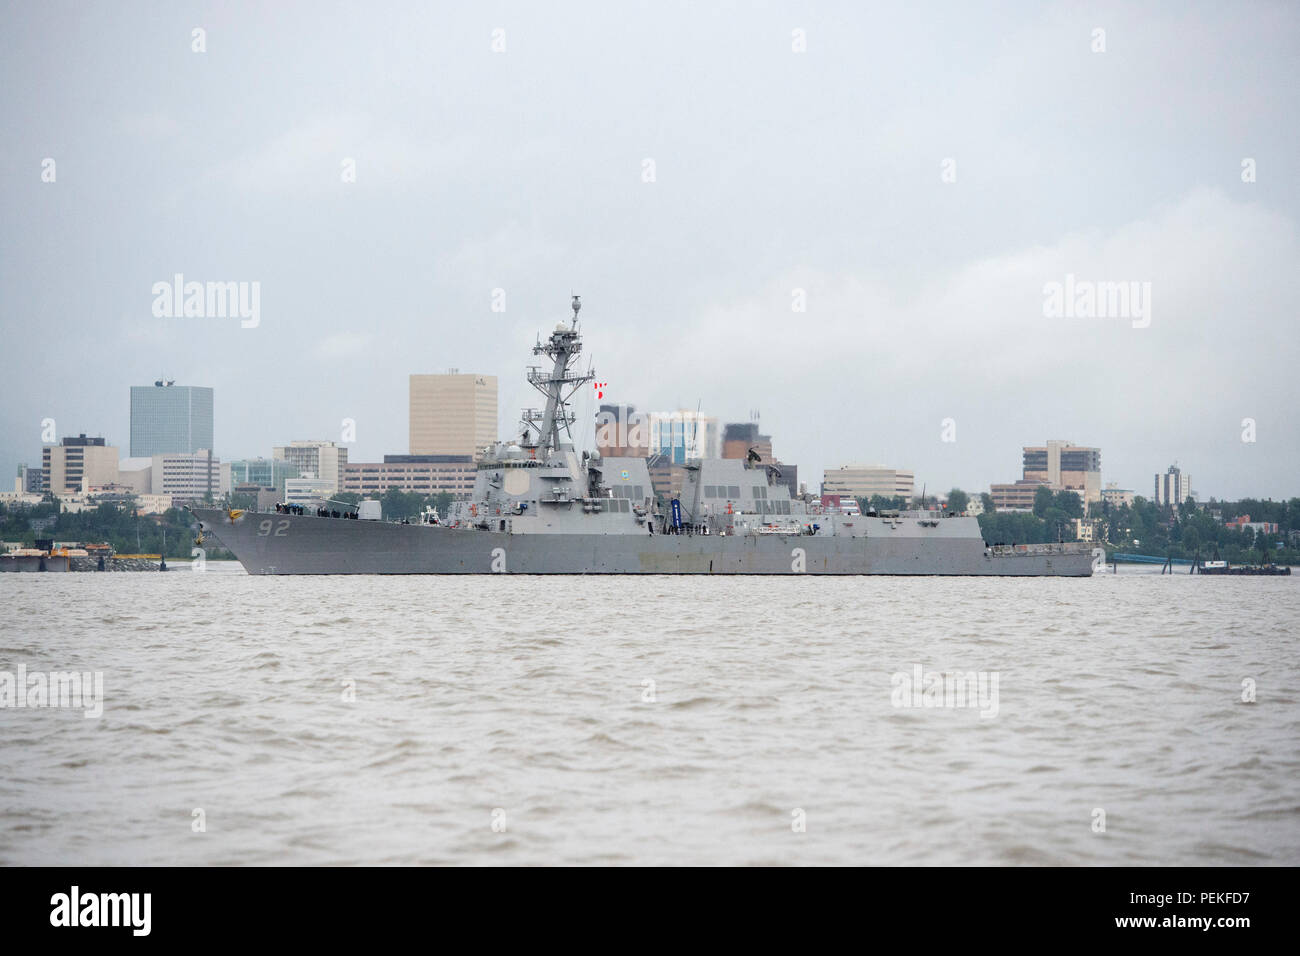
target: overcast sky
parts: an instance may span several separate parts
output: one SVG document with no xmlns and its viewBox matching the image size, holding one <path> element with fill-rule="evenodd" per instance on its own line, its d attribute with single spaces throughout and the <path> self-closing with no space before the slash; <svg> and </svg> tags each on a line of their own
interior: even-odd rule
<svg viewBox="0 0 1300 956">
<path fill-rule="evenodd" d="M 567 315 L 570 294 L 582 293 L 586 348 L 611 399 L 655 410 L 685 407 L 743 422 L 756 408 L 778 454 L 815 487 L 822 469 L 853 461 L 912 468 L 931 491 L 1019 478 L 1021 446 L 1059 437 L 1102 448 L 1103 480 L 1150 495 L 1153 474 L 1178 461 L 1202 497 L 1300 496 L 1300 237 L 1300 7 L 1290 3 L 1049 4 L 659 3 L 7 4 L 0 16 L 0 468 L 39 462 L 43 418 L 64 434 L 101 434 L 128 453 L 130 386 L 165 377 L 216 389 L 216 452 L 224 459 L 262 455 L 293 438 L 339 438 L 342 418 L 356 420 L 353 461 L 407 452 L 407 374 L 452 368 L 500 375 L 502 433 L 535 398 L 521 376 L 536 334 Z M 179 272 L 188 280 L 260 282 L 260 325 L 242 329 L 239 318 L 156 318 L 152 285 Z M 1151 283 L 1146 318 L 1046 316 L 1044 287 L 1071 274 L 1079 281 Z M 505 290 L 505 312 L 492 311 L 494 288 Z"/>
</svg>

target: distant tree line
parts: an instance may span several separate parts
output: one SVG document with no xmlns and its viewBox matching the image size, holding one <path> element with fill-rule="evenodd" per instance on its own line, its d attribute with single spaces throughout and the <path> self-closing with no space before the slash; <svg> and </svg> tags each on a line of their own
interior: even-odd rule
<svg viewBox="0 0 1300 956">
<path fill-rule="evenodd" d="M 38 538 L 85 543 L 107 543 L 118 553 L 162 554 L 170 558 L 191 559 L 197 528 L 197 521 L 184 510 L 173 508 L 159 515 L 136 515 L 134 502 L 100 503 L 97 507 L 73 513 L 64 512 L 57 497 L 49 495 L 37 505 L 15 504 L 0 505 L 0 540 L 19 541 L 30 548 Z M 218 560 L 231 558 L 231 554 L 209 540 L 204 545 L 208 559 Z M 39 531 L 33 529 L 33 522 L 43 525 Z M 45 527 L 43 519 L 54 519 Z"/>
<path fill-rule="evenodd" d="M 1099 509 L 1105 541 L 1115 550 L 1191 559 L 1198 554 L 1204 559 L 1220 558 L 1235 563 L 1261 563 L 1300 564 L 1300 555 L 1295 532 L 1300 532 L 1300 497 L 1282 501 L 1246 499 L 1235 502 L 1219 502 L 1213 499 L 1203 505 L 1189 499 L 1177 510 L 1137 496 L 1132 507 L 1103 504 Z M 1279 526 L 1276 534 L 1255 533 L 1251 528 L 1228 528 L 1224 522 L 1249 514 L 1252 522 L 1266 522 Z"/>
<path fill-rule="evenodd" d="M 1098 543 L 1113 551 L 1179 558 L 1223 559 L 1235 563 L 1261 563 L 1300 564 L 1300 498 L 1278 501 L 1251 498 L 1233 502 L 1210 501 L 1202 504 L 1190 498 L 1177 508 L 1137 496 L 1131 505 L 1116 505 L 1105 502 L 1093 503 L 1086 512 L 1081 498 L 1073 492 L 1037 488 L 1031 512 L 998 512 L 989 493 L 980 494 L 984 513 L 977 517 L 986 543 L 1025 544 L 1075 540 L 1074 518 L 1086 518 L 1097 523 Z M 1249 514 L 1251 521 L 1278 525 L 1278 532 L 1267 534 L 1227 527 L 1225 522 Z M 948 511 L 965 511 L 971 497 L 958 488 L 948 493 Z"/>
</svg>

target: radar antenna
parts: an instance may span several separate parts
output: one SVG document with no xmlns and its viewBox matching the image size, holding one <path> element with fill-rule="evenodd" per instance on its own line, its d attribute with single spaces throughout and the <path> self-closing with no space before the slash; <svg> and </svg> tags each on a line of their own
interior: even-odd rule
<svg viewBox="0 0 1300 956">
<path fill-rule="evenodd" d="M 553 361 L 550 369 L 536 366 L 529 368 L 528 381 L 546 397 L 545 410 L 531 409 L 525 411 L 521 421 L 534 425 L 538 431 L 536 449 L 555 452 L 573 449 L 571 427 L 575 420 L 574 414 L 568 410 L 569 401 L 578 388 L 594 379 L 595 373 L 591 368 L 584 374 L 570 368 L 582 349 L 580 334 L 577 329 L 578 314 L 581 308 L 580 296 L 574 295 L 572 299 L 573 318 L 571 327 L 567 329 L 561 324 L 552 332 L 545 343 L 540 343 L 533 349 L 534 355 L 544 355 Z"/>
</svg>

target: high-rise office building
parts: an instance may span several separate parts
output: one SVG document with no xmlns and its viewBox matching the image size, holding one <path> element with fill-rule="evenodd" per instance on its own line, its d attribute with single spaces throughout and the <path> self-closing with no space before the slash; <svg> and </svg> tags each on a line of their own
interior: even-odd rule
<svg viewBox="0 0 1300 956">
<path fill-rule="evenodd" d="M 102 437 L 88 438 L 84 433 L 76 437 L 64 437 L 60 445 L 43 447 L 42 452 L 42 491 L 49 491 L 56 495 L 79 494 L 91 488 L 116 483 L 118 476 L 118 448 L 107 445 Z"/>
<path fill-rule="evenodd" d="M 158 380 L 153 386 L 131 386 L 130 457 L 151 457 L 161 454 L 191 454 L 213 448 L 213 388 L 178 386 L 169 381 Z"/>
<path fill-rule="evenodd" d="M 639 457 L 662 456 L 667 463 L 680 465 L 694 459 L 721 457 L 722 431 L 718 419 L 690 410 L 639 413 L 630 404 L 601 404 L 597 415 L 595 439 L 596 450 L 606 457 Z"/>
<path fill-rule="evenodd" d="M 1023 451 L 1023 480 L 1045 482 L 1055 489 L 1076 491 L 1088 503 L 1101 501 L 1100 449 L 1076 445 L 1069 441 L 1061 440 L 1050 440 L 1043 446 L 1024 446 Z"/>
<path fill-rule="evenodd" d="M 774 461 L 771 436 L 760 434 L 757 422 L 727 424 L 723 432 L 720 453 L 720 457 L 734 459 L 747 459 L 749 450 L 753 449 L 766 464 Z"/>
<path fill-rule="evenodd" d="M 414 455 L 469 455 L 477 458 L 484 447 L 498 439 L 498 384 L 495 376 L 450 372 L 445 374 L 412 374 L 409 378 L 409 454 Z"/>
<path fill-rule="evenodd" d="M 634 417 L 632 421 L 640 423 L 648 435 L 649 453 L 666 455 L 673 464 L 683 464 L 692 459 L 721 457 L 721 428 L 717 418 L 689 410 L 680 410 L 672 412 L 652 412 L 640 417 Z"/>
<path fill-rule="evenodd" d="M 1187 498 L 1193 496 L 1190 475 L 1183 474 L 1176 465 L 1171 465 L 1165 474 L 1155 474 L 1154 481 L 1155 502 L 1159 505 L 1170 505 L 1176 508 L 1181 507 L 1185 502 Z"/>
</svg>

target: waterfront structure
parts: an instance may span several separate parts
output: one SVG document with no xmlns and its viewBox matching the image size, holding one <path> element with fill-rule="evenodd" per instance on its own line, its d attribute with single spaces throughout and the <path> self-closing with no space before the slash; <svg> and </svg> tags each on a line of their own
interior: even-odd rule
<svg viewBox="0 0 1300 956">
<path fill-rule="evenodd" d="M 1154 501 L 1160 506 L 1170 506 L 1176 509 L 1182 506 L 1188 497 L 1195 497 L 1191 485 L 1191 477 L 1182 473 L 1176 465 L 1171 465 L 1165 474 L 1155 474 L 1154 479 Z"/>
<path fill-rule="evenodd" d="M 1101 478 L 1100 449 L 1091 447 L 1077 446 L 1069 440 L 1048 440 L 1044 446 L 1027 446 L 1023 447 L 1023 480 L 1044 482 L 1056 489 L 1072 490 L 1080 494 L 1086 504 L 1101 500 Z"/>
<path fill-rule="evenodd" d="M 151 457 L 161 454 L 181 453 L 192 454 L 202 449 L 209 450 L 213 448 L 214 393 L 211 387 L 177 386 L 171 381 L 158 380 L 151 386 L 132 386 L 130 390 L 130 457 Z"/>
<path fill-rule="evenodd" d="M 42 448 L 42 492 L 49 491 L 56 495 L 84 493 L 89 487 L 113 483 L 118 480 L 118 448 L 107 445 L 103 437 L 88 437 L 83 433 L 75 437 L 64 437 L 59 445 Z"/>
<path fill-rule="evenodd" d="M 896 469 L 881 465 L 847 464 L 825 472 L 821 493 L 860 498 L 868 498 L 877 495 L 887 498 L 902 497 L 910 500 L 914 492 L 915 478 L 913 470 Z"/>
<path fill-rule="evenodd" d="M 473 489 L 477 473 L 477 468 L 471 455 L 385 455 L 383 462 L 350 462 L 344 466 L 343 478 L 340 490 L 368 496 L 379 496 L 391 488 L 426 496 L 445 493 L 458 497 L 466 497 Z"/>
<path fill-rule="evenodd" d="M 414 455 L 478 455 L 481 450 L 497 438 L 498 422 L 498 381 L 496 376 L 477 374 L 460 374 L 454 370 L 444 374 L 413 374 L 409 376 L 409 454 Z"/>
<path fill-rule="evenodd" d="M 273 458 L 286 463 L 296 469 L 299 477 L 310 475 L 314 478 L 333 484 L 332 491 L 338 491 L 348 459 L 348 448 L 332 441 L 316 440 L 298 440 L 284 446 L 274 446 Z"/>
</svg>

